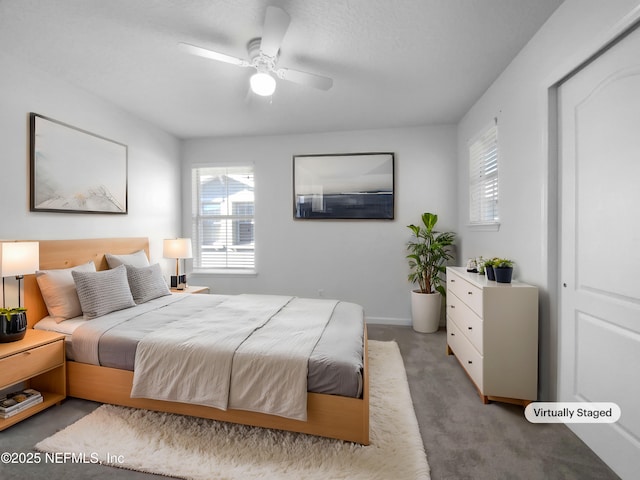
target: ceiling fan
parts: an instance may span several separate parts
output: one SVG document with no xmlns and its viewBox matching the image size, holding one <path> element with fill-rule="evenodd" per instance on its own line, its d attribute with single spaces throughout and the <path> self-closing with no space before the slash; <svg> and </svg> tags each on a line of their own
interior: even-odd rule
<svg viewBox="0 0 640 480">
<path fill-rule="evenodd" d="M 253 92 L 262 96 L 269 96 L 274 93 L 276 86 L 276 81 L 275 77 L 295 83 L 323 90 L 329 90 L 333 84 L 333 80 L 327 77 L 278 66 L 280 47 L 290 23 L 290 17 L 284 10 L 274 6 L 267 6 L 262 37 L 253 39 L 247 45 L 249 60 L 242 59 L 186 43 L 178 44 L 188 52 L 195 55 L 235 65 L 241 67 L 253 67 L 257 72 L 250 78 L 250 85 Z"/>
</svg>

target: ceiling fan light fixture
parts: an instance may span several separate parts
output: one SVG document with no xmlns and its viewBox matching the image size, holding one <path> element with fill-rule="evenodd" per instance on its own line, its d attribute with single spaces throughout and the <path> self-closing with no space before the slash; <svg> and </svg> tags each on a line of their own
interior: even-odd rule
<svg viewBox="0 0 640 480">
<path fill-rule="evenodd" d="M 276 81 L 274 77 L 269 74 L 264 72 L 258 72 L 251 76 L 250 81 L 251 90 L 256 94 L 262 96 L 271 96 L 274 92 L 276 88 Z"/>
<path fill-rule="evenodd" d="M 257 95 L 269 97 L 275 92 L 277 79 L 323 90 L 329 90 L 333 84 L 333 79 L 323 76 L 287 68 L 278 65 L 280 54 L 280 47 L 289 27 L 291 18 L 282 8 L 271 5 L 266 7 L 262 36 L 251 39 L 247 45 L 248 60 L 232 56 L 183 42 L 179 43 L 180 47 L 192 54 L 212 60 L 226 63 L 245 68 L 253 68 L 256 72 L 250 79 L 250 90 Z"/>
</svg>

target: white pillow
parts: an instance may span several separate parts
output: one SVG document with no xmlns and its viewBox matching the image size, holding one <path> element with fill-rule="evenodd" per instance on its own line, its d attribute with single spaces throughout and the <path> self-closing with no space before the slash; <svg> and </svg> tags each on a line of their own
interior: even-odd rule
<svg viewBox="0 0 640 480">
<path fill-rule="evenodd" d="M 133 298 L 137 305 L 162 296 L 170 295 L 171 293 L 163 277 L 162 271 L 159 264 L 155 264 L 148 267 L 142 267 L 140 268 L 128 265 L 125 265 L 129 284 Z"/>
<path fill-rule="evenodd" d="M 121 265 L 113 269 L 94 272 L 83 272 L 73 271 L 71 272 L 75 282 L 78 295 L 84 316 L 88 320 L 102 316 L 115 311 L 134 306 L 136 305 L 133 299 L 129 286 L 125 266 Z"/>
<path fill-rule="evenodd" d="M 145 267 L 150 265 L 149 261 L 144 250 L 141 250 L 132 254 L 128 254 L 116 255 L 107 253 L 105 256 L 110 269 L 112 269 L 120 265 L 128 265 L 136 267 Z"/>
<path fill-rule="evenodd" d="M 69 268 L 64 269 L 42 270 L 36 271 L 36 279 L 50 316 L 54 318 L 57 323 L 82 315 L 82 311 L 74 280 L 71 271 L 96 272 L 94 261 L 90 261 L 85 264 Z"/>
</svg>

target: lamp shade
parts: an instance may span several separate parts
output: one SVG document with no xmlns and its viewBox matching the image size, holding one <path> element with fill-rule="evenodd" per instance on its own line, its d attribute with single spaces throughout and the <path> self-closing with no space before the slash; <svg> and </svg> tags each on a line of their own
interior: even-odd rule
<svg viewBox="0 0 640 480">
<path fill-rule="evenodd" d="M 190 238 L 179 238 L 175 239 L 165 239 L 163 242 L 163 256 L 166 258 L 173 258 L 177 259 L 192 258 L 192 244 Z"/>
<path fill-rule="evenodd" d="M 39 268 L 39 242 L 7 242 L 1 244 L 0 253 L 0 275 L 3 277 L 16 276 L 35 273 Z"/>
</svg>

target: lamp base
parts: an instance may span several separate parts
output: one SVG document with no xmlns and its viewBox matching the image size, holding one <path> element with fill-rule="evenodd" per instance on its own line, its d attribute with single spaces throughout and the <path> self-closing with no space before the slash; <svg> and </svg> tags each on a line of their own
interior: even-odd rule
<svg viewBox="0 0 640 480">
<path fill-rule="evenodd" d="M 181 275 L 177 276 L 172 274 L 170 282 L 171 288 L 174 288 L 178 290 L 183 290 L 187 288 L 187 280 L 186 275 Z"/>
</svg>

